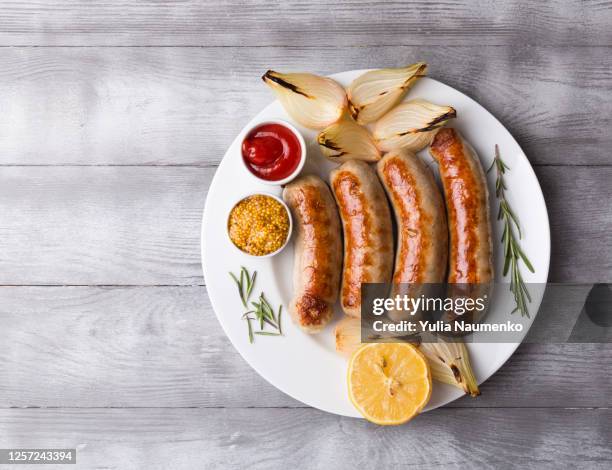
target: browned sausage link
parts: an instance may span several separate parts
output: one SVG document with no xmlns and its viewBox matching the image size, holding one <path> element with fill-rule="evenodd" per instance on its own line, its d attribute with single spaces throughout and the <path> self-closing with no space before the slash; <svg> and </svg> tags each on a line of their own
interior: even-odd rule
<svg viewBox="0 0 612 470">
<path fill-rule="evenodd" d="M 448 237 L 445 211 L 441 195 L 431 172 L 419 158 L 407 151 L 396 151 L 386 155 L 377 164 L 378 174 L 389 197 L 396 219 L 398 241 L 393 279 L 394 284 L 407 283 L 444 283 L 447 265 Z"/>
<path fill-rule="evenodd" d="M 462 137 L 456 129 L 444 128 L 437 133 L 431 145 L 431 155 L 437 160 L 446 200 L 450 236 L 449 283 L 462 283 L 485 284 L 493 281 L 492 248 L 488 190 L 484 172 L 479 159 L 472 148 Z"/>
<path fill-rule="evenodd" d="M 344 234 L 344 261 L 340 297 L 343 310 L 349 316 L 357 317 L 361 316 L 361 291 L 362 283 L 390 283 L 393 259 L 393 239 L 391 217 L 386 197 L 374 170 L 364 161 L 350 160 L 331 172 L 330 178 L 332 188 L 338 207 Z"/>
<path fill-rule="evenodd" d="M 287 185 L 283 193 L 283 198 L 291 209 L 296 233 L 294 255 L 294 296 L 289 307 L 293 319 L 301 328 L 310 333 L 320 331 L 332 318 L 334 305 L 338 295 L 341 266 L 341 245 L 339 220 L 334 201 L 329 188 L 323 180 L 315 176 L 303 176 Z"/>
</svg>

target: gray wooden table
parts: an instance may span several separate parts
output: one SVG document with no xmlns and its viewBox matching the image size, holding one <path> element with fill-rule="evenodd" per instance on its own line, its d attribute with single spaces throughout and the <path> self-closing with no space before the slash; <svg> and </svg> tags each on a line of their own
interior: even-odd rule
<svg viewBox="0 0 612 470">
<path fill-rule="evenodd" d="M 612 348 L 608 344 L 524 345 L 484 387 L 478 400 L 464 398 L 398 428 L 380 428 L 363 421 L 329 415 L 297 403 L 261 379 L 233 349 L 213 315 L 201 272 L 199 239 L 202 210 L 208 186 L 225 149 L 246 122 L 273 97 L 258 79 L 267 68 L 331 73 L 356 68 L 392 66 L 418 60 L 429 62 L 432 76 L 472 96 L 490 110 L 509 128 L 529 156 L 546 195 L 552 232 L 551 281 L 612 281 L 612 3 L 605 1 L 498 2 L 485 0 L 462 4 L 446 1 L 391 2 L 267 1 L 248 2 L 146 1 L 21 1 L 0 2 L 0 344 L 0 447 L 77 447 L 79 468 L 271 468 L 505 467 L 556 468 L 560 465 L 611 468 L 612 386 L 610 375 Z"/>
</svg>

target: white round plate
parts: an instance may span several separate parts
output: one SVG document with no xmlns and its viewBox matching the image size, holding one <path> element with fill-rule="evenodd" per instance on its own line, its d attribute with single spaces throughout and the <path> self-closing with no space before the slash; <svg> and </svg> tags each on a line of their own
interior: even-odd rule
<svg viewBox="0 0 612 470">
<path fill-rule="evenodd" d="M 259 259 L 243 255 L 232 245 L 226 234 L 227 215 L 235 202 L 246 195 L 256 192 L 273 192 L 280 195 L 282 189 L 262 184 L 252 177 L 241 163 L 240 145 L 245 134 L 255 123 L 276 119 L 284 119 L 293 122 L 284 111 L 279 102 L 275 101 L 260 112 L 240 133 L 227 151 L 210 186 L 204 212 L 202 231 L 202 263 L 208 294 L 217 317 L 229 339 L 248 364 L 270 383 L 288 395 L 306 404 L 328 412 L 355 417 L 360 416 L 348 399 L 346 380 L 347 361 L 334 351 L 333 324 L 317 335 L 308 335 L 293 324 L 286 309 L 292 294 L 293 247 L 291 243 L 279 254 L 271 258 Z M 499 121 L 479 104 L 459 91 L 430 78 L 422 78 L 408 94 L 409 99 L 424 98 L 437 104 L 454 106 L 458 117 L 448 125 L 457 128 L 475 148 L 486 170 L 494 158 L 494 145 L 498 144 L 503 158 L 510 168 L 506 174 L 507 198 L 519 217 L 523 231 L 522 244 L 535 269 L 535 275 L 523 269 L 525 282 L 545 283 L 548 275 L 550 252 L 550 238 L 548 216 L 544 200 L 538 181 L 528 160 L 515 140 Z M 244 309 L 237 295 L 236 286 L 227 272 L 238 273 L 241 265 L 258 272 L 253 295 L 255 299 L 262 290 L 273 306 L 283 305 L 283 337 L 256 336 L 254 345 L 249 343 L 246 323 L 241 318 Z M 484 382 L 502 366 L 514 352 L 519 343 L 470 343 L 469 347 L 473 368 L 479 383 Z M 308 160 L 303 172 L 319 174 L 327 182 L 329 172 L 335 165 L 322 157 L 315 141 L 316 132 L 294 124 L 304 135 L 308 148 Z M 432 397 L 425 411 L 444 405 L 462 396 L 461 390 L 435 382 Z M 503 251 L 500 241 L 500 224 L 494 221 L 494 251 L 497 281 L 502 282 Z M 491 219 L 496 221 L 497 203 L 494 193 L 495 174 L 491 172 L 487 177 L 491 196 Z M 491 310 L 515 320 L 518 314 L 510 315 L 513 306 L 492 301 Z M 338 73 L 332 77 L 345 86 L 366 70 Z M 532 321 L 539 308 L 543 295 L 541 289 L 534 295 L 530 307 Z M 341 311 L 337 306 L 334 324 L 341 316 Z M 420 153 L 421 158 L 429 159 L 425 150 Z"/>
</svg>

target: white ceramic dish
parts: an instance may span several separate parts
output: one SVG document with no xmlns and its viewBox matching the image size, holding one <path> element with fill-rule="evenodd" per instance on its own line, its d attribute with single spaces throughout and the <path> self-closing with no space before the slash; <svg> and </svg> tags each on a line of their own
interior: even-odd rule
<svg viewBox="0 0 612 470">
<path fill-rule="evenodd" d="M 260 259 L 248 257 L 236 250 L 225 233 L 227 214 L 237 199 L 236 188 L 253 193 L 272 189 L 254 179 L 242 163 L 240 144 L 245 133 L 257 123 L 277 119 L 290 120 L 279 102 L 275 101 L 260 112 L 234 141 L 224 157 L 210 186 L 204 212 L 202 231 L 202 260 L 206 286 L 215 312 L 228 338 L 246 361 L 263 377 L 277 388 L 301 402 L 328 412 L 355 417 L 360 416 L 348 399 L 346 381 L 346 360 L 334 351 L 333 324 L 317 335 L 307 335 L 290 321 L 289 315 L 283 316 L 284 337 L 257 337 L 254 344 L 249 344 L 246 325 L 241 318 L 241 304 L 228 271 L 237 271 L 241 265 L 258 272 L 253 296 L 258 296 L 262 289 L 273 306 L 287 306 L 291 297 L 293 256 L 292 243 L 275 257 Z M 506 174 L 507 198 L 519 216 L 523 231 L 522 244 L 535 269 L 535 275 L 523 269 L 525 282 L 546 283 L 550 257 L 550 236 L 547 210 L 538 181 L 526 157 L 515 140 L 499 121 L 475 101 L 458 91 L 431 78 L 422 78 L 410 92 L 408 98 L 425 98 L 435 103 L 453 105 L 459 117 L 449 124 L 459 129 L 477 151 L 485 168 L 489 167 L 493 159 L 495 143 L 499 145 L 502 157 L 511 169 Z M 518 343 L 470 343 L 469 348 L 476 377 L 481 384 L 497 371 L 515 351 Z M 317 132 L 296 126 L 306 139 L 309 155 L 303 172 L 317 173 L 327 181 L 329 172 L 335 165 L 322 157 L 314 140 Z M 432 397 L 425 411 L 444 405 L 463 395 L 458 389 L 434 382 Z M 496 279 L 502 281 L 503 251 L 500 243 L 501 225 L 494 221 L 494 248 Z M 503 300 L 491 302 L 491 316 L 510 318 L 512 306 L 508 295 Z M 492 171 L 488 176 L 492 221 L 496 220 L 497 205 L 494 195 L 495 176 Z M 345 86 L 366 70 L 338 73 L 332 77 Z M 529 327 L 540 305 L 543 295 L 541 288 L 533 296 L 531 320 L 525 322 Z M 430 162 L 426 150 L 418 155 Z M 340 318 L 340 310 L 337 306 L 336 321 Z M 275 194 L 280 195 L 281 189 L 275 187 Z"/>
</svg>

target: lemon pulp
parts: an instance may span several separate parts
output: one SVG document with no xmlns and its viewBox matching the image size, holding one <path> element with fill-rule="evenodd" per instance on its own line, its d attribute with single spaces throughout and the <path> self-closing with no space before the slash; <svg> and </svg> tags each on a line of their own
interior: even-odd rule
<svg viewBox="0 0 612 470">
<path fill-rule="evenodd" d="M 424 356 L 416 347 L 406 343 L 372 343 L 360 347 L 353 355 L 349 364 L 348 377 L 349 396 L 354 405 L 366 419 L 381 425 L 394 425 L 404 423 L 419 413 L 428 402 L 431 395 L 431 376 L 428 364 Z"/>
</svg>

